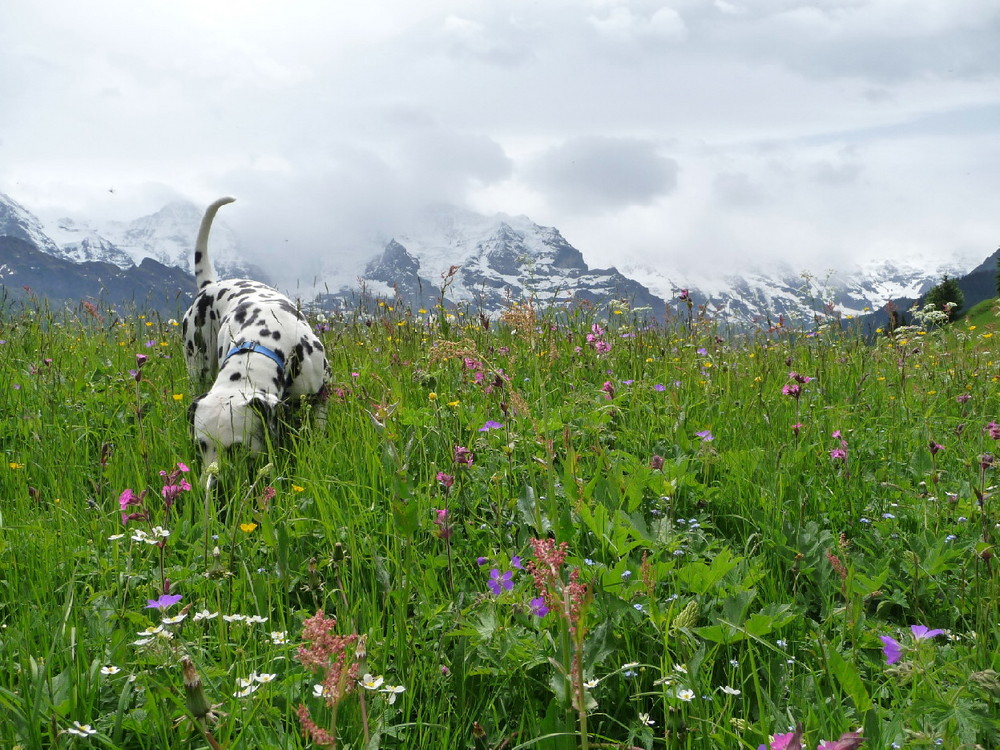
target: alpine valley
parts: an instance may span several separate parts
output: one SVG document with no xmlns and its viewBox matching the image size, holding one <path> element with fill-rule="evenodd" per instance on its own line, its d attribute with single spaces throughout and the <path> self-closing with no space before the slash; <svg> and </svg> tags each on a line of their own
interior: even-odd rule
<svg viewBox="0 0 1000 750">
<path fill-rule="evenodd" d="M 706 274 L 704 268 L 654 268 L 633 264 L 603 269 L 589 267 L 582 253 L 555 228 L 540 226 L 523 216 L 482 215 L 447 205 L 428 208 L 411 229 L 357 254 L 363 259 L 355 267 L 322 269 L 307 291 L 297 284 L 293 294 L 304 306 L 331 311 L 379 299 L 430 310 L 444 296 L 447 303 L 467 303 L 472 311 L 494 316 L 511 302 L 532 298 L 539 305 L 576 301 L 599 307 L 626 305 L 660 319 L 688 312 L 679 297 L 685 289 L 696 308 L 733 330 L 789 323 L 810 326 L 819 320 L 860 318 L 871 328 L 883 324 L 887 302 L 904 311 L 946 275 L 958 279 L 968 306 L 995 295 L 998 250 L 978 265 L 893 259 L 858 267 L 811 271 L 780 263 L 737 276 Z M 189 303 L 195 285 L 191 273 L 192 246 L 204 208 L 189 202 L 172 202 L 155 213 L 129 221 L 93 225 L 84 218 L 62 218 L 45 223 L 13 199 L 0 192 L 0 292 L 10 302 L 34 295 L 71 308 L 82 302 L 154 309 L 175 316 Z M 220 277 L 244 276 L 271 282 L 266 270 L 249 262 L 241 238 L 219 217 L 212 228 L 211 249 Z"/>
</svg>

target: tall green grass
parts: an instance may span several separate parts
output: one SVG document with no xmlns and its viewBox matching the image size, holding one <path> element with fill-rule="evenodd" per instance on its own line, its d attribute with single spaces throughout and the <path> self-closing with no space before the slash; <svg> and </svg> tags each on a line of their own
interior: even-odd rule
<svg viewBox="0 0 1000 750">
<path fill-rule="evenodd" d="M 679 309 L 676 325 L 652 325 L 625 307 L 570 306 L 542 313 L 522 304 L 491 320 L 469 309 L 410 313 L 383 301 L 372 314 L 353 313 L 319 321 L 336 378 L 325 429 L 294 434 L 261 462 L 232 457 L 205 491 L 187 430 L 188 391 L 178 327 L 157 317 L 33 310 L 0 316 L 0 448 L 0 747 L 311 747 L 321 735 L 303 735 L 300 705 L 340 748 L 755 748 L 801 724 L 806 748 L 861 727 L 869 747 L 995 747 L 998 743 L 1000 641 L 994 453 L 1000 368 L 991 322 L 903 334 L 868 345 L 848 330 L 774 331 L 724 339 L 710 322 Z M 304 623 L 318 612 L 335 619 L 338 642 L 303 638 Z M 191 486 L 167 510 L 160 490 L 181 462 Z M 146 514 L 123 525 L 119 499 L 126 488 L 145 498 L 124 512 Z M 308 670 L 299 651 L 311 645 L 324 653 L 328 670 Z M 882 635 L 901 644 L 900 660 L 888 665 Z M 911 624 L 947 631 L 930 639 L 916 639 Z"/>
</svg>

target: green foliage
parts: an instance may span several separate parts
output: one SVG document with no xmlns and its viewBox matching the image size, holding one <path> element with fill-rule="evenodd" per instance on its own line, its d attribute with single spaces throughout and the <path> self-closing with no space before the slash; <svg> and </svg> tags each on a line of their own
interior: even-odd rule
<svg viewBox="0 0 1000 750">
<path fill-rule="evenodd" d="M 710 322 L 681 305 L 678 326 L 652 326 L 621 304 L 606 310 L 574 305 L 544 313 L 519 304 L 493 322 L 460 308 L 411 314 L 383 301 L 369 317 L 359 312 L 319 321 L 335 375 L 327 425 L 298 432 L 257 462 L 234 454 L 205 488 L 188 435 L 186 408 L 191 399 L 178 329 L 171 321 L 93 311 L 82 318 L 40 309 L 0 317 L 0 404 L 0 746 L 36 749 L 88 744 L 112 748 L 315 746 L 300 722 L 300 707 L 343 748 L 754 748 L 801 721 L 807 747 L 862 726 L 871 747 L 997 746 L 1000 688 L 994 451 L 998 400 L 992 322 L 902 332 L 868 346 L 840 327 L 804 332 L 782 329 L 725 341 Z M 350 638 L 341 697 L 315 694 L 337 667 L 309 670 L 300 656 L 308 620 L 319 611 L 336 620 L 330 638 Z M 882 636 L 899 641 L 902 658 L 887 666 Z M 914 623 L 949 632 L 923 641 L 910 632 Z M 181 487 L 168 508 L 163 485 Z"/>
</svg>

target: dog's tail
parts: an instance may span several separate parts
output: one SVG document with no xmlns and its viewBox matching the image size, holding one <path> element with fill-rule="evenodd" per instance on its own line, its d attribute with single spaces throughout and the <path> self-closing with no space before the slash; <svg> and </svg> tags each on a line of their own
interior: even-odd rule
<svg viewBox="0 0 1000 750">
<path fill-rule="evenodd" d="M 200 290 L 216 280 L 214 267 L 208 255 L 208 238 L 215 215 L 221 206 L 234 202 L 236 198 L 224 197 L 218 199 L 208 206 L 201 222 L 196 242 L 194 259 L 196 287 Z"/>
</svg>

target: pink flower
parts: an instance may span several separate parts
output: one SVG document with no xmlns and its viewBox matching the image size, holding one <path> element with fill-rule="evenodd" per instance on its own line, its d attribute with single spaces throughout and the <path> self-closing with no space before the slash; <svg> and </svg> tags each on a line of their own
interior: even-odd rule
<svg viewBox="0 0 1000 750">
<path fill-rule="evenodd" d="M 443 487 L 448 488 L 452 487 L 454 483 L 454 477 L 444 472 L 437 472 L 436 479 Z"/>
<path fill-rule="evenodd" d="M 474 462 L 474 454 L 467 447 L 455 445 L 453 449 L 453 459 L 456 464 L 471 467 Z"/>
<path fill-rule="evenodd" d="M 836 448 L 829 451 L 830 458 L 834 460 L 846 461 L 847 457 L 847 452 L 842 448 Z"/>
</svg>

